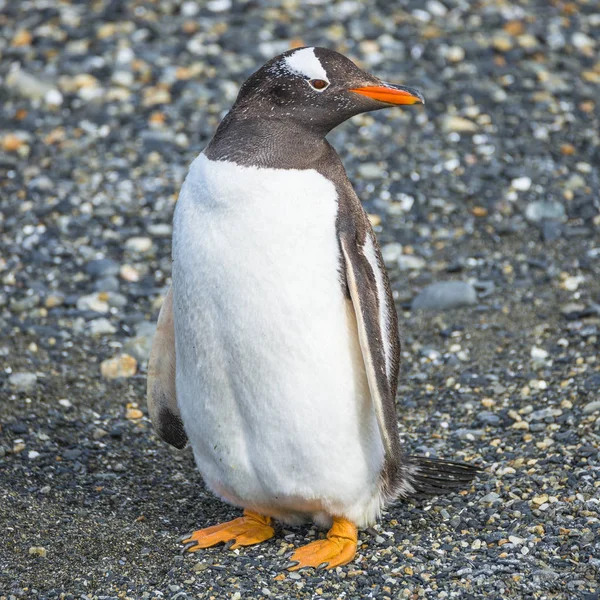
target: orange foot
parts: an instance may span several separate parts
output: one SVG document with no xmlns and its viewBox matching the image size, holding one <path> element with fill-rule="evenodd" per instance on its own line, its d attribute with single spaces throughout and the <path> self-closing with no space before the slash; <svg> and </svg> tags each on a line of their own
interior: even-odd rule
<svg viewBox="0 0 600 600">
<path fill-rule="evenodd" d="M 231 549 L 257 544 L 271 538 L 274 534 L 274 530 L 271 526 L 271 518 L 259 514 L 249 510 L 244 510 L 244 516 L 228 522 L 193 532 L 190 537 L 182 541 L 183 544 L 191 544 L 186 550 L 192 552 L 224 542 L 235 541 Z"/>
<path fill-rule="evenodd" d="M 291 557 L 291 561 L 296 563 L 289 567 L 290 572 L 306 567 L 323 567 L 329 569 L 346 564 L 353 559 L 356 553 L 358 535 L 356 526 L 345 518 L 334 517 L 333 525 L 329 531 L 325 540 L 319 540 L 297 549 Z"/>
</svg>

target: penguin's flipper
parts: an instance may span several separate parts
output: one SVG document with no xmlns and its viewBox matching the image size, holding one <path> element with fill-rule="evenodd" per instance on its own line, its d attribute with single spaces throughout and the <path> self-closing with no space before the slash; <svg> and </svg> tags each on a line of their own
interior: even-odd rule
<svg viewBox="0 0 600 600">
<path fill-rule="evenodd" d="M 162 439 L 179 449 L 184 448 L 188 440 L 182 421 L 177 403 L 175 375 L 176 360 L 175 339 L 172 300 L 172 291 L 170 287 L 159 313 L 157 328 L 153 341 L 148 367 L 147 386 L 147 400 L 150 417 L 155 430 Z"/>
<path fill-rule="evenodd" d="M 388 464 L 400 464 L 401 453 L 396 414 L 395 399 L 398 377 L 400 350 L 397 316 L 389 283 L 377 241 L 365 215 L 362 227 L 340 233 L 340 243 L 345 263 L 346 281 L 356 317 L 359 341 L 365 366 L 370 391 L 386 454 Z"/>
</svg>

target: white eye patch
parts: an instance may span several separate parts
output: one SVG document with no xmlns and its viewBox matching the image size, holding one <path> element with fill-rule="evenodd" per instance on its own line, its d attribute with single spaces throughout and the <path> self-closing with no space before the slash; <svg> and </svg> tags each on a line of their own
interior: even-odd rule
<svg viewBox="0 0 600 600">
<path fill-rule="evenodd" d="M 294 73 L 309 79 L 320 79 L 330 83 L 326 72 L 316 55 L 313 47 L 309 48 L 304 48 L 297 51 L 288 56 L 284 59 L 288 69 Z"/>
</svg>

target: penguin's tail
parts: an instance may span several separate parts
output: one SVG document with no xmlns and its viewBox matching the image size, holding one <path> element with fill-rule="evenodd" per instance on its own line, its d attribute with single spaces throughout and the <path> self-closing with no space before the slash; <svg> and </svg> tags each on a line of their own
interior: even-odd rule
<svg viewBox="0 0 600 600">
<path fill-rule="evenodd" d="M 396 498 L 420 497 L 444 495 L 468 489 L 474 478 L 483 471 L 480 467 L 466 463 L 450 461 L 414 455 L 404 455 L 397 482 L 394 486 Z"/>
</svg>

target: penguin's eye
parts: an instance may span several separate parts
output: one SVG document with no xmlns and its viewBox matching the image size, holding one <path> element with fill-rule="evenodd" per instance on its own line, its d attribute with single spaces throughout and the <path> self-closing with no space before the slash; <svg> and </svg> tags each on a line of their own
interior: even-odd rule
<svg viewBox="0 0 600 600">
<path fill-rule="evenodd" d="M 322 91 L 327 88 L 330 84 L 326 81 L 321 79 L 311 79 L 313 80 L 309 80 L 309 84 L 316 90 L 318 91 Z"/>
</svg>

